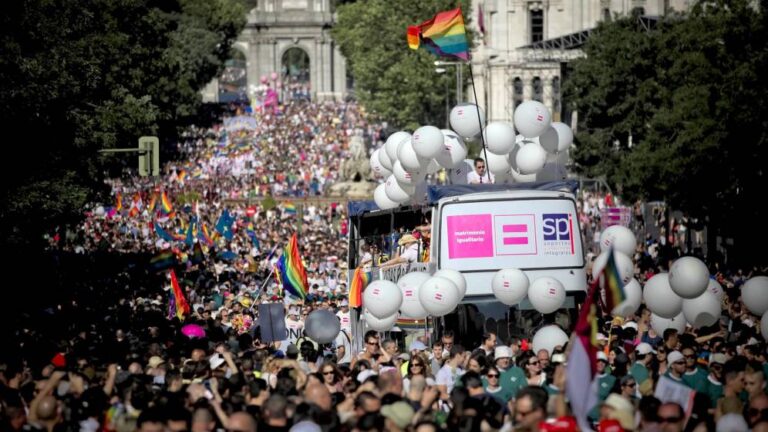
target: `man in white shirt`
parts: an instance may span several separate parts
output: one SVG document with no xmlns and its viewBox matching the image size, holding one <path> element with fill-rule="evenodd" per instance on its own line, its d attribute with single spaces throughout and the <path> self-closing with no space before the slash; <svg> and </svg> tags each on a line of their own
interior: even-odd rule
<svg viewBox="0 0 768 432">
<path fill-rule="evenodd" d="M 464 372 L 463 368 L 468 352 L 460 345 L 454 345 L 450 353 L 450 358 L 436 374 L 436 383 L 440 393 L 440 398 L 443 400 L 449 400 L 451 392 L 452 391 L 457 380 Z"/>
<path fill-rule="evenodd" d="M 474 160 L 475 170 L 467 173 L 467 182 L 470 184 L 483 184 L 494 183 L 494 178 L 491 173 L 486 172 L 486 162 L 481 158 L 477 158 Z"/>
<path fill-rule="evenodd" d="M 340 309 L 336 314 L 340 321 L 340 325 L 342 330 L 348 330 L 351 334 L 351 321 L 349 307 L 349 303 L 347 299 L 342 299 L 339 305 Z"/>
<path fill-rule="evenodd" d="M 397 243 L 405 249 L 396 257 L 380 265 L 382 268 L 389 267 L 401 264 L 409 264 L 418 261 L 419 242 L 412 234 L 404 234 Z"/>
</svg>

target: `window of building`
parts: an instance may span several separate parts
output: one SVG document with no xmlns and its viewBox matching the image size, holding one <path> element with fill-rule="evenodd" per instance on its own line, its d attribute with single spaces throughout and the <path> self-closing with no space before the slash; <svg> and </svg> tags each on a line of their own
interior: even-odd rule
<svg viewBox="0 0 768 432">
<path fill-rule="evenodd" d="M 531 43 L 535 43 L 543 40 L 544 32 L 544 23 L 543 10 L 540 9 L 536 10 L 530 10 L 530 33 Z"/>
<path fill-rule="evenodd" d="M 523 102 L 523 95 L 524 91 L 523 86 L 523 82 L 520 77 L 516 77 L 513 82 L 514 93 L 513 96 L 514 106 L 516 107 Z"/>
<path fill-rule="evenodd" d="M 543 87 L 541 78 L 537 77 L 534 77 L 532 82 L 533 90 L 532 99 L 536 101 L 543 102 Z"/>
<path fill-rule="evenodd" d="M 611 21 L 611 13 L 609 8 L 603 8 L 602 12 L 603 18 L 604 21 L 609 22 Z"/>
</svg>

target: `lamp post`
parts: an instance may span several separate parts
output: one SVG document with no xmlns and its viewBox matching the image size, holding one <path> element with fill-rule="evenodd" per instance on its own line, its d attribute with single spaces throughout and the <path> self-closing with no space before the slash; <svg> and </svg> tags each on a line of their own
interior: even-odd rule
<svg viewBox="0 0 768 432">
<path fill-rule="evenodd" d="M 463 62 L 450 62 L 437 60 L 433 62 L 436 67 L 451 66 L 456 66 L 456 90 L 457 104 L 461 103 L 463 99 L 462 81 L 463 67 Z"/>
<path fill-rule="evenodd" d="M 445 99 L 446 121 L 446 129 L 450 129 L 449 124 L 450 110 L 449 106 L 448 87 L 448 82 L 449 81 L 445 80 Z M 447 72 L 446 68 L 442 68 L 438 67 L 439 68 L 435 68 L 435 72 L 439 74 L 443 74 Z"/>
</svg>

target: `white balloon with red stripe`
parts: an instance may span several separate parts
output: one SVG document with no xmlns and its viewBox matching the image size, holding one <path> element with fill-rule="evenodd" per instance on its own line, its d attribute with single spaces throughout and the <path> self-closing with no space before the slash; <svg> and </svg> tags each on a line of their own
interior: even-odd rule
<svg viewBox="0 0 768 432">
<path fill-rule="evenodd" d="M 459 290 L 455 283 L 448 279 L 441 277 L 435 277 L 433 276 L 422 284 L 419 289 L 419 300 L 426 311 L 431 315 L 437 317 L 443 316 L 453 311 L 461 300 L 459 296 Z"/>
<path fill-rule="evenodd" d="M 401 315 L 406 318 L 417 319 L 423 319 L 427 317 L 428 313 L 423 307 L 419 298 L 419 290 L 422 284 L 431 278 L 430 274 L 423 272 L 410 272 L 398 279 L 397 286 L 401 289 L 403 300 L 400 309 Z"/>
<path fill-rule="evenodd" d="M 399 287 L 394 282 L 379 279 L 372 282 L 367 286 L 363 293 L 363 306 L 369 310 L 375 317 L 382 319 L 387 317 L 396 313 L 402 303 L 402 293 Z"/>
</svg>

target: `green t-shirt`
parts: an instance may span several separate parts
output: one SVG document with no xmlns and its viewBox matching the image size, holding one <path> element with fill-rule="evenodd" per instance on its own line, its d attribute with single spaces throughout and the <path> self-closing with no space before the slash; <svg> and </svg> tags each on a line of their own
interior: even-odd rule
<svg viewBox="0 0 768 432">
<path fill-rule="evenodd" d="M 512 393 L 507 389 L 500 387 L 495 390 L 489 390 L 487 386 L 487 382 L 484 377 L 483 380 L 484 388 L 486 393 L 496 398 L 503 404 L 505 404 L 510 401 L 513 397 Z"/>
<path fill-rule="evenodd" d="M 502 388 L 510 393 L 512 398 L 516 397 L 519 390 L 527 386 L 528 384 L 523 370 L 517 366 L 513 366 L 501 373 L 500 380 L 500 384 Z"/>
<path fill-rule="evenodd" d="M 702 392 L 706 390 L 707 386 L 708 376 L 707 372 L 700 368 L 696 368 L 696 370 L 692 372 L 686 372 L 683 376 L 683 381 L 690 387 L 694 390 L 698 392 Z"/>
<path fill-rule="evenodd" d="M 648 370 L 645 365 L 636 362 L 630 369 L 629 373 L 635 380 L 638 386 L 639 386 L 648 379 L 649 379 L 649 375 Z"/>
<path fill-rule="evenodd" d="M 598 403 L 589 412 L 588 416 L 593 419 L 598 419 L 600 415 L 599 408 L 601 402 L 605 401 L 610 394 L 613 388 L 616 381 L 616 377 L 612 375 L 606 373 L 598 378 Z"/>
<path fill-rule="evenodd" d="M 708 376 L 707 378 L 705 392 L 710 398 L 713 409 L 717 406 L 717 402 L 723 395 L 723 385 L 712 378 Z"/>
</svg>

